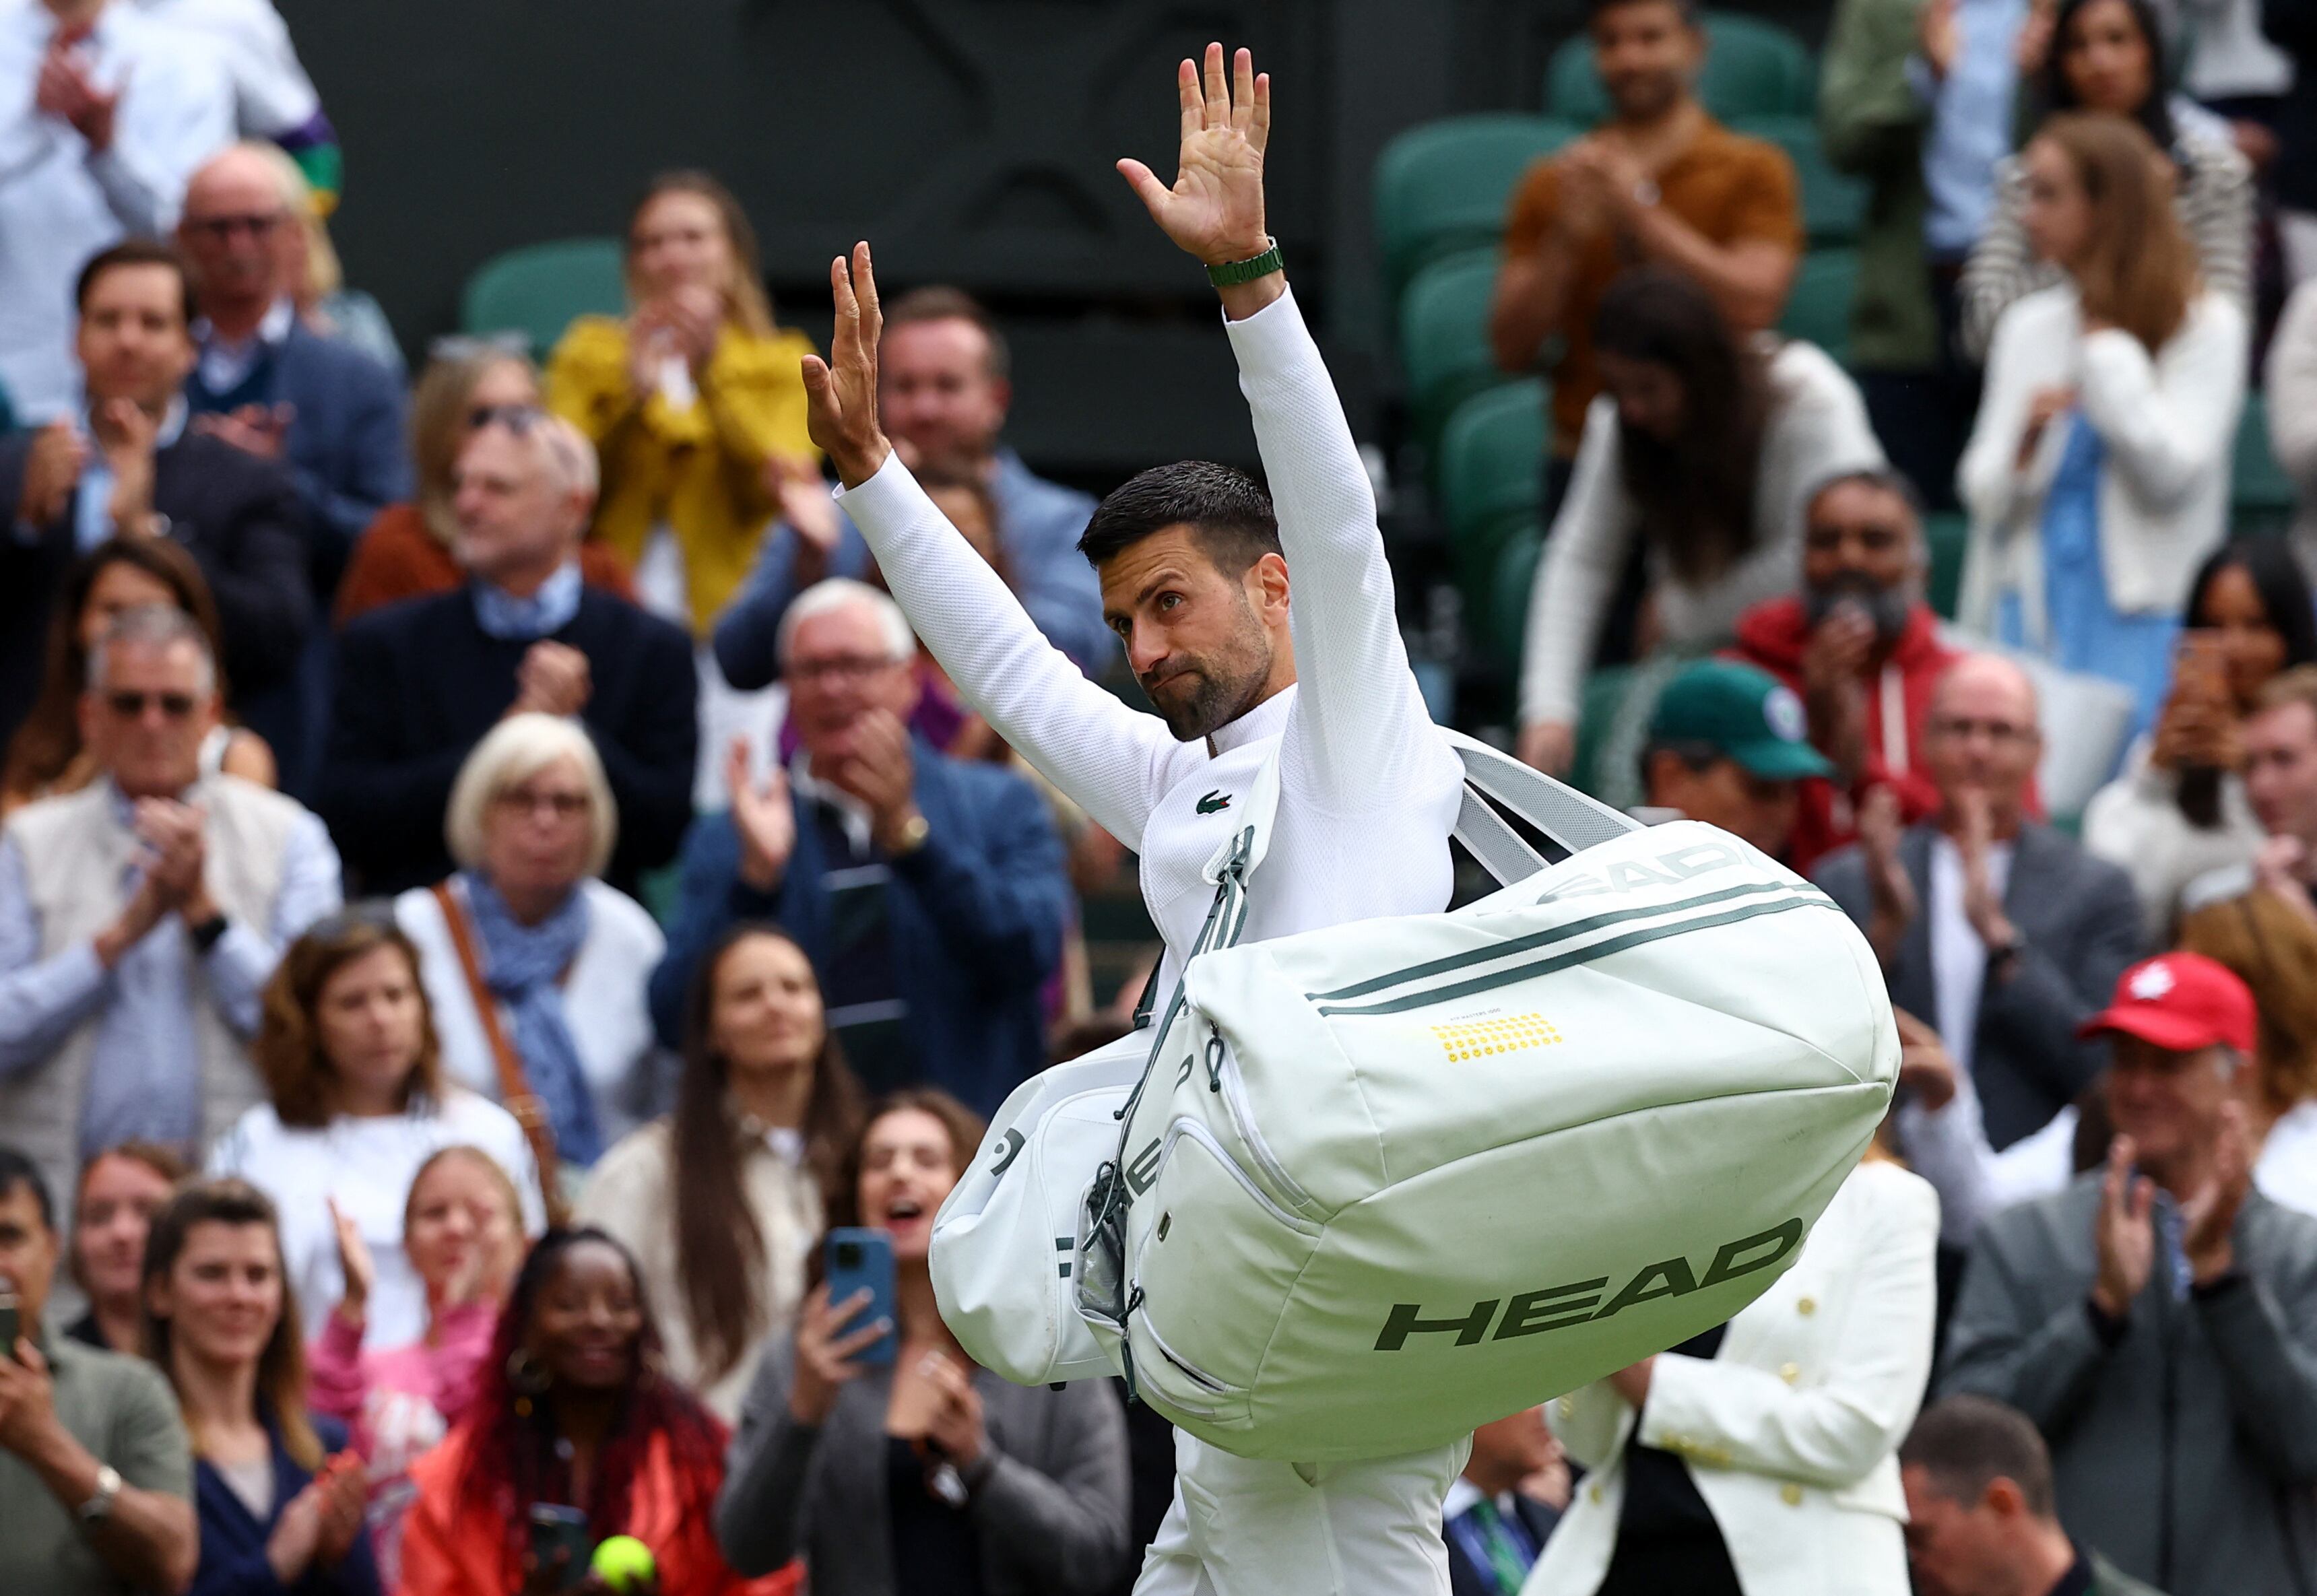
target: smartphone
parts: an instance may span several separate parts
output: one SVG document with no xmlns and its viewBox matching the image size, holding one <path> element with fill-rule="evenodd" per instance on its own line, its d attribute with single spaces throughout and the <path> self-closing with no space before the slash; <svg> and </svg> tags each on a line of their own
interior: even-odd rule
<svg viewBox="0 0 2317 1596">
<path fill-rule="evenodd" d="M 2180 633 L 2176 643 L 2176 681 L 2191 691 L 2225 700 L 2228 695 L 2226 642 L 2220 631 L 2211 629 L 2187 629 Z"/>
<path fill-rule="evenodd" d="M 15 1358 L 16 1344 L 22 1334 L 20 1301 L 13 1285 L 4 1279 L 0 1279 L 0 1357 Z"/>
<path fill-rule="evenodd" d="M 592 1543 L 586 1513 L 577 1508 L 540 1502 L 529 1509 L 530 1550 L 538 1568 L 561 1570 L 552 1590 L 575 1591 L 588 1576 Z"/>
<path fill-rule="evenodd" d="M 837 1328 L 840 1336 L 881 1318 L 897 1326 L 895 1267 L 890 1236 L 885 1231 L 866 1227 L 836 1227 L 830 1231 L 826 1240 L 825 1268 L 829 1303 L 834 1310 L 864 1288 L 871 1293 L 869 1302 Z M 851 1361 L 870 1365 L 890 1365 L 899 1352 L 897 1330 L 890 1330 L 873 1343 L 854 1354 Z"/>
</svg>

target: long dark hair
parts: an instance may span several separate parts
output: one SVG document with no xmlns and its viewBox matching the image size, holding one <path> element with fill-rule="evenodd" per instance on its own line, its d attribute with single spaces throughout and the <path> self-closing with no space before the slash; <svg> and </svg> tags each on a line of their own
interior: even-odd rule
<svg viewBox="0 0 2317 1596">
<path fill-rule="evenodd" d="M 1753 550 L 1761 539 L 1754 522 L 1754 496 L 1768 406 L 1767 374 L 1760 352 L 1731 328 L 1708 293 L 1690 278 L 1662 268 L 1644 266 L 1620 276 L 1603 295 L 1593 330 L 1595 350 L 1663 366 L 1678 379 L 1685 393 L 1684 423 L 1670 441 L 1620 426 L 1623 486 L 1638 508 L 1642 535 L 1686 583 L 1703 584 L 1721 576 Z"/>
<path fill-rule="evenodd" d="M 152 1220 L 140 1274 L 141 1350 L 175 1387 L 173 1321 L 156 1315 L 151 1305 L 153 1285 L 170 1275 L 194 1226 L 209 1222 L 233 1226 L 263 1226 L 273 1239 L 281 1289 L 281 1311 L 259 1358 L 255 1394 L 261 1414 L 272 1419 L 290 1456 L 303 1467 L 313 1470 L 323 1461 L 323 1449 L 307 1413 L 308 1371 L 297 1305 L 282 1252 L 276 1206 L 261 1190 L 236 1177 L 201 1180 L 182 1187 Z M 196 1453 L 205 1444 L 196 1424 L 192 1437 Z"/>
<path fill-rule="evenodd" d="M 744 1188 L 739 1130 L 728 1101 L 731 1066 L 712 1041 L 716 983 L 728 956 L 744 941 L 766 938 L 797 949 L 793 938 L 768 924 L 736 925 L 720 937 L 701 962 L 686 996 L 683 1030 L 684 1063 L 671 1126 L 675 1177 L 674 1214 L 677 1262 L 692 1335 L 706 1384 L 725 1375 L 769 1326 L 765 1238 Z M 860 1128 L 863 1092 L 825 1027 L 801 1125 L 806 1165 L 826 1204 L 830 1201 L 843 1161 Z"/>
<path fill-rule="evenodd" d="M 618 1241 L 599 1228 L 550 1229 L 533 1245 L 517 1274 L 468 1407 L 459 1421 L 470 1436 L 459 1493 L 502 1527 L 505 1590 L 518 1587 L 528 1544 L 530 1507 L 541 1502 L 577 1506 L 587 1512 L 592 1542 L 624 1532 L 631 1487 L 655 1437 L 665 1437 L 675 1481 L 695 1498 L 677 1504 L 681 1517 L 705 1517 L 713 1511 L 713 1491 L 722 1471 L 725 1428 L 690 1394 L 666 1374 L 660 1338 L 632 1256 Z M 586 1243 L 602 1244 L 619 1255 L 634 1284 L 641 1320 L 629 1386 L 619 1395 L 612 1425 L 599 1448 L 586 1502 L 575 1502 L 572 1478 L 543 1375 L 527 1356 L 527 1344 L 541 1294 L 567 1253 Z"/>
<path fill-rule="evenodd" d="M 2151 70 L 2150 91 L 2143 103 L 2129 115 L 2145 130 L 2160 150 L 2171 151 L 2179 138 L 2169 109 L 2169 80 L 2162 24 L 2149 0 L 2124 0 L 2148 49 Z M 2039 85 L 2043 115 L 2085 109 L 2067 79 L 2063 66 L 2070 30 L 2083 10 L 2096 0 L 2062 0 L 2053 18 L 2045 62 Z"/>
<path fill-rule="evenodd" d="M 13 800 L 32 798 L 64 776 L 83 748 L 76 706 L 86 684 L 87 655 L 81 638 L 82 614 L 100 576 L 113 565 L 133 566 L 170 590 L 174 603 L 192 618 L 208 641 L 212 662 L 222 662 L 223 642 L 220 618 L 208 584 L 192 556 L 182 546 L 165 539 L 115 539 L 92 548 L 68 569 L 52 606 L 45 663 L 39 698 L 8 745 L 4 770 L 0 770 L 0 793 Z M 228 694 L 221 663 L 218 665 L 217 691 L 221 700 Z"/>
<path fill-rule="evenodd" d="M 943 1125 L 953 1153 L 953 1169 L 961 1174 L 967 1169 L 988 1130 L 987 1123 L 953 1095 L 935 1088 L 907 1088 L 882 1095 L 869 1106 L 857 1131 L 845 1148 L 836 1189 L 830 1195 L 828 1207 L 829 1228 L 865 1225 L 859 1205 L 859 1181 L 868 1133 L 879 1121 L 898 1112 L 915 1111 L 928 1114 Z"/>
<path fill-rule="evenodd" d="M 2210 589 L 2223 571 L 2241 570 L 2256 589 L 2268 623 L 2279 634 L 2285 647 L 2280 671 L 2317 662 L 2317 604 L 2304 574 L 2284 539 L 2234 539 L 2212 552 L 2193 576 L 2183 614 L 2187 628 L 2200 627 Z M 2200 830 L 2217 830 L 2222 823 L 2223 772 L 2212 767 L 2192 766 L 2181 771 L 2176 791 L 2176 801 L 2183 816 Z"/>
<path fill-rule="evenodd" d="M 385 915 L 355 911 L 334 914 L 291 941 L 263 991 L 260 1030 L 250 1048 L 279 1118 L 287 1126 L 318 1129 L 327 1126 L 338 1108 L 335 1070 L 322 1047 L 318 1012 L 323 989 L 339 970 L 380 949 L 394 949 L 404 959 L 423 1015 L 417 1053 L 405 1086 L 403 1106 L 421 1096 L 439 1104 L 444 1095 L 438 1040 L 422 977 L 422 961 L 416 947 L 397 923 Z"/>
</svg>

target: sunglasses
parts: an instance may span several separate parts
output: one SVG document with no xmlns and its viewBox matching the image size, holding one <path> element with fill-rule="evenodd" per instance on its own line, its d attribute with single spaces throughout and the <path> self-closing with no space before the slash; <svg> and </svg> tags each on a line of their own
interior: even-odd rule
<svg viewBox="0 0 2317 1596">
<path fill-rule="evenodd" d="M 287 218 L 286 213 L 277 212 L 270 214 L 228 215 L 210 218 L 186 218 L 183 225 L 190 230 L 222 242 L 229 240 L 237 232 L 246 231 L 255 238 L 263 238 Z"/>
<path fill-rule="evenodd" d="M 532 344 L 529 334 L 519 331 L 504 331 L 488 334 L 458 334 L 439 336 L 429 343 L 428 351 L 429 360 L 461 361 L 492 355 L 529 358 Z"/>
<path fill-rule="evenodd" d="M 469 431 L 478 431 L 495 424 L 503 426 L 519 437 L 527 436 L 532 428 L 544 418 L 545 412 L 540 406 L 524 404 L 510 404 L 493 406 L 478 406 L 470 410 L 466 418 Z"/>
<path fill-rule="evenodd" d="M 166 718 L 176 722 L 191 718 L 200 702 L 193 695 L 179 692 L 148 692 L 134 691 L 113 691 L 105 693 L 105 702 L 114 714 L 125 718 L 141 719 L 149 707 L 157 706 Z"/>
</svg>

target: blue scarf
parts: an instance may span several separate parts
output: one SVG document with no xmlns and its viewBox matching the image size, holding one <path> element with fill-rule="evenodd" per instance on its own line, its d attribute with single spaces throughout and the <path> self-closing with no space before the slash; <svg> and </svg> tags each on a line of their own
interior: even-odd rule
<svg viewBox="0 0 2317 1596">
<path fill-rule="evenodd" d="M 535 926 L 521 925 L 494 887 L 477 871 L 461 873 L 469 909 L 482 944 L 485 983 L 490 994 L 505 1004 L 513 1021 L 512 1042 L 552 1129 L 559 1159 L 586 1168 L 600 1156 L 603 1145 L 589 1087 L 567 1019 L 559 981 L 572 964 L 587 935 L 589 916 L 586 895 L 575 887 L 562 905 Z M 552 1172 L 541 1171 L 542 1180 L 553 1180 Z"/>
</svg>

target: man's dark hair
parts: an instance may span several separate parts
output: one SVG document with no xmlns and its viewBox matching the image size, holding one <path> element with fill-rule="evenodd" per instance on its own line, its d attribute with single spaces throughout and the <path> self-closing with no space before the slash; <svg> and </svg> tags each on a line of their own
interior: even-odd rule
<svg viewBox="0 0 2317 1596">
<path fill-rule="evenodd" d="M 180 291 L 180 308 L 183 321 L 189 328 L 195 317 L 194 300 L 189 270 L 182 254 L 173 246 L 158 240 L 130 237 L 95 254 L 84 263 L 75 283 L 75 304 L 84 315 L 95 283 L 106 272 L 118 268 L 151 265 L 166 267 L 176 274 Z"/>
<path fill-rule="evenodd" d="M 0 1143 L 0 1197 L 4 1197 L 22 1187 L 31 1192 L 44 1226 L 53 1233 L 56 1224 L 53 1199 L 44 1177 L 36 1163 L 26 1154 L 13 1146 Z"/>
<path fill-rule="evenodd" d="M 1189 525 L 1208 557 L 1226 575 L 1238 577 L 1266 554 L 1282 552 L 1270 495 L 1246 473 L 1212 462 L 1191 460 L 1146 469 L 1114 490 L 1101 502 L 1078 541 L 1078 548 L 1097 569 L 1130 547 L 1173 525 Z"/>
<path fill-rule="evenodd" d="M 945 285 L 929 285 L 907 291 L 882 310 L 883 333 L 890 334 L 895 328 L 911 324 L 955 319 L 965 320 L 981 331 L 987 342 L 989 375 L 1003 380 L 1010 376 L 1010 351 L 994 318 L 980 301 L 962 289 Z"/>
<path fill-rule="evenodd" d="M 1698 0 L 1591 0 L 1587 13 L 1588 25 L 1611 10 L 1639 4 L 1663 3 L 1672 4 L 1686 25 L 1695 30 L 1702 26 Z"/>
<path fill-rule="evenodd" d="M 1808 507 L 1835 486 L 1862 485 L 1899 497 L 1919 531 L 1926 511 L 1922 497 L 1910 478 L 1901 471 L 1887 466 L 1841 470 L 1823 477 L 1812 486 L 1803 502 Z"/>
<path fill-rule="evenodd" d="M 1644 802 L 1648 802 L 1656 760 L 1660 753 L 1672 753 L 1694 775 L 1702 774 L 1730 755 L 1727 751 L 1713 744 L 1695 739 L 1672 739 L 1651 737 L 1642 749 L 1637 761 L 1640 787 Z"/>
<path fill-rule="evenodd" d="M 1988 1397 L 1963 1394 L 1943 1399 L 1923 1412 L 1897 1453 L 1901 1465 L 1924 1468 L 1942 1494 L 1966 1506 L 1977 1504 L 1995 1478 L 2008 1478 L 2017 1487 L 2028 1511 L 2038 1518 L 2049 1520 L 2053 1514 L 2053 1471 L 2048 1449 L 2034 1423 L 2016 1409 Z"/>
</svg>

